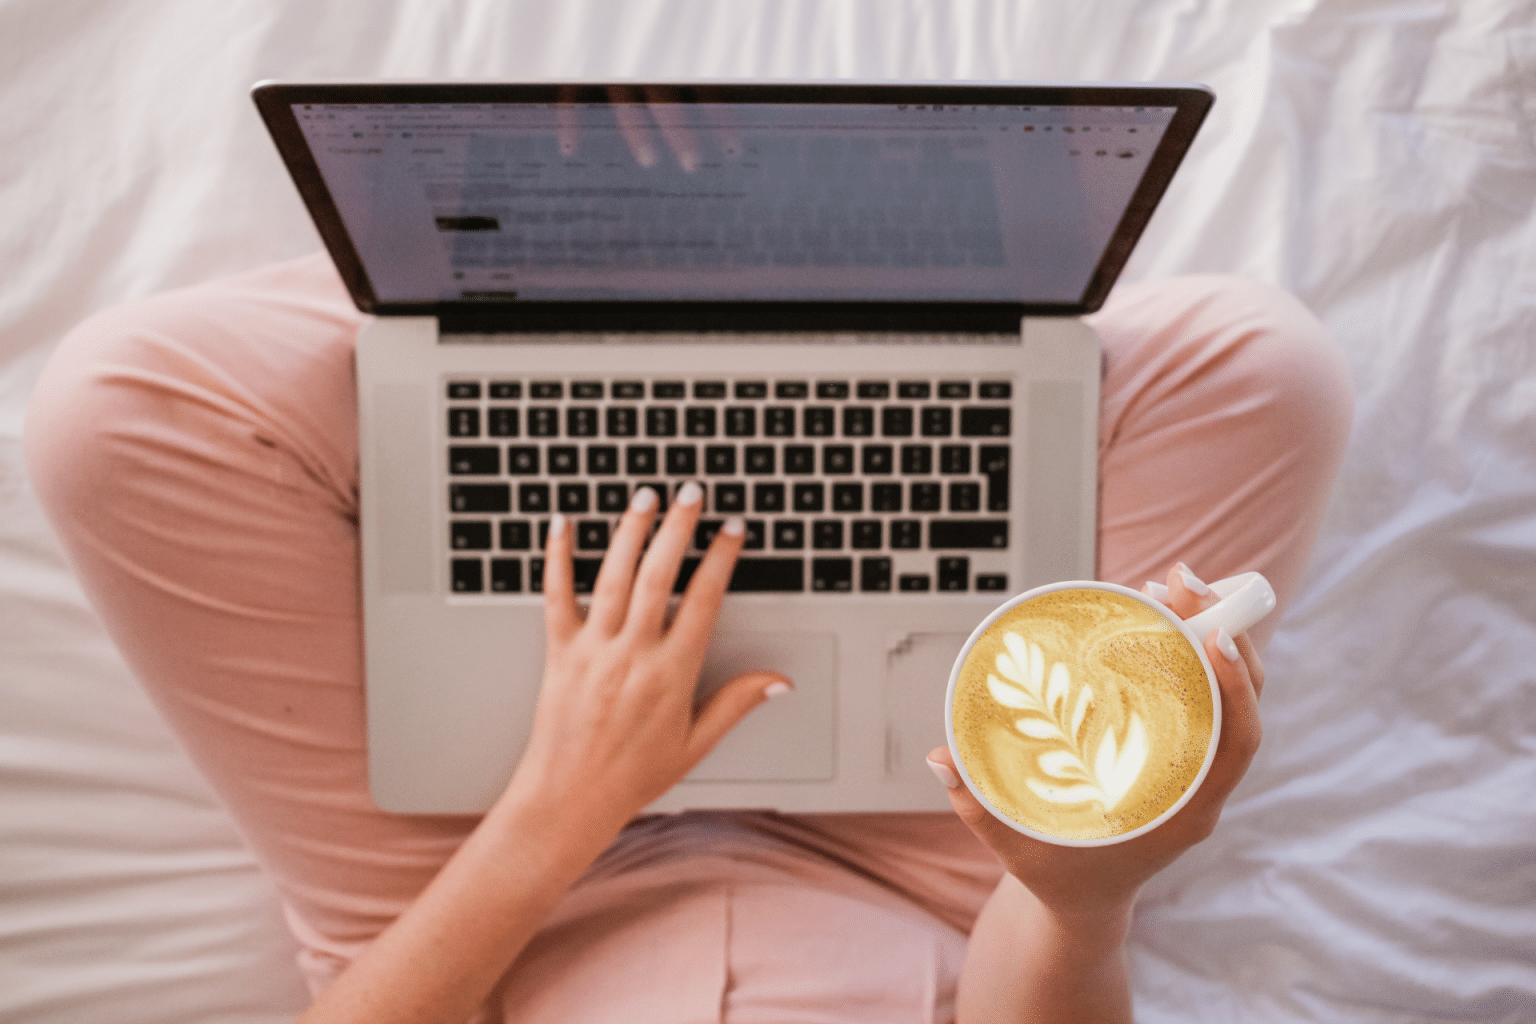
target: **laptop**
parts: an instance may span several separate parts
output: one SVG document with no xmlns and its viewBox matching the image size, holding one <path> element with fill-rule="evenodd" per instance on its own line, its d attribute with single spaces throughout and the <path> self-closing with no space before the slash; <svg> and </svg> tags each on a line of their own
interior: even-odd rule
<svg viewBox="0 0 1536 1024">
<path fill-rule="evenodd" d="M 336 265 L 367 321 L 357 338 L 362 584 L 370 786 L 381 809 L 412 813 L 481 813 L 500 795 L 526 741 L 543 670 L 542 545 L 552 511 L 567 514 L 575 530 L 577 585 L 590 588 L 615 522 L 638 486 L 668 499 L 688 479 L 704 486 L 704 510 L 679 589 L 725 516 L 744 515 L 748 538 L 708 650 L 699 696 L 746 669 L 774 668 L 794 679 L 795 691 L 756 709 L 651 810 L 770 808 L 787 812 L 941 810 L 949 805 L 923 761 L 945 738 L 941 706 L 952 661 L 974 625 L 1009 595 L 1043 583 L 1095 576 L 1099 340 L 1078 318 L 1103 302 L 1213 100 L 1205 87 L 1131 84 L 599 83 L 259 83 L 253 97 Z"/>
</svg>

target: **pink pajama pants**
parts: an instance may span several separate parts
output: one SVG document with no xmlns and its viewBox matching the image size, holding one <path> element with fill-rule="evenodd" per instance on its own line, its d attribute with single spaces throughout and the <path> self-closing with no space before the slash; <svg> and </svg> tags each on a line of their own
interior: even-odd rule
<svg viewBox="0 0 1536 1024">
<path fill-rule="evenodd" d="M 34 393 L 25 433 L 30 473 L 86 592 L 127 661 L 227 806 L 281 892 L 311 985 L 319 989 L 410 902 L 475 823 L 470 818 L 390 816 L 373 808 L 366 787 L 359 614 L 353 337 L 360 320 L 325 257 L 316 256 L 128 304 L 93 317 L 64 340 Z M 967 931 L 1000 870 L 951 815 L 782 815 L 714 812 L 645 819 L 633 824 L 570 895 L 512 969 L 484 1015 L 486 1020 L 766 1021 L 947 1020 Z M 1342 362 L 1314 318 L 1291 298 L 1248 280 L 1209 276 L 1121 288 L 1092 320 L 1107 353 L 1100 431 L 1100 576 L 1136 588 L 1182 559 L 1207 580 L 1258 568 L 1274 583 L 1284 609 L 1316 535 L 1348 433 L 1353 399 Z M 1280 616 L 1254 631 L 1262 642 Z"/>
</svg>

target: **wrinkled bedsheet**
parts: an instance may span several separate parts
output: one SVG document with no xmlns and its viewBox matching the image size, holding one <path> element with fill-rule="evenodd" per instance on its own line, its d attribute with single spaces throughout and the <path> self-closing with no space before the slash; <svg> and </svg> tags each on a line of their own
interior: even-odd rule
<svg viewBox="0 0 1536 1024">
<path fill-rule="evenodd" d="M 319 244 L 246 98 L 250 84 L 266 77 L 786 77 L 1197 80 L 1215 88 L 1218 105 L 1129 267 L 1128 279 L 1207 269 L 1245 273 L 1294 289 L 1337 335 L 1358 383 L 1357 427 L 1313 566 L 1269 653 L 1265 745 L 1215 836 L 1153 882 L 1142 901 L 1127 955 L 1142 1021 L 1536 1021 L 1536 354 L 1536 4 L 1524 0 L 1081 0 L 1076 3 L 888 0 L 564 0 L 557 4 L 496 0 L 243 0 L 0 0 L 0 757 L 0 1020 L 284 1021 L 304 1002 L 275 899 L 237 835 L 118 661 L 73 581 L 23 476 L 19 445 L 28 390 L 57 338 L 87 313 L 131 297 L 313 250 Z"/>
</svg>

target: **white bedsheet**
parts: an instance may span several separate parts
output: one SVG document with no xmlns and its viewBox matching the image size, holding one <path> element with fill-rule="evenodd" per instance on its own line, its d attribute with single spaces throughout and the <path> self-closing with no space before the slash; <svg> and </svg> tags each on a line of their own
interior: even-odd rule
<svg viewBox="0 0 1536 1024">
<path fill-rule="evenodd" d="M 1529 0 L 1086 0 L 1073 3 L 887 0 L 563 0 L 559 3 L 404 0 L 0 0 L 0 730 L 0 1021 L 269 1021 L 289 1019 L 303 1000 L 270 887 L 111 649 L 72 581 L 23 476 L 18 445 L 27 393 L 54 341 L 88 312 L 133 296 L 312 250 L 318 244 L 245 95 L 261 77 L 789 77 L 1203 80 L 1219 94 L 1210 122 L 1132 261 L 1129 279 L 1193 270 L 1239 271 L 1294 289 L 1340 338 L 1359 385 L 1357 429 L 1307 585 L 1270 648 L 1264 747 L 1215 836 L 1153 882 L 1140 908 L 1128 955 L 1143 1021 L 1536 1021 L 1536 355 L 1536 6 Z"/>
</svg>

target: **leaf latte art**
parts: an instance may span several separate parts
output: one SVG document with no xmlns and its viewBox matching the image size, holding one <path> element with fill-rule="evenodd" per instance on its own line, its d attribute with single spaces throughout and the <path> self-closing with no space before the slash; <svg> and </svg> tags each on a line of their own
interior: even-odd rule
<svg viewBox="0 0 1536 1024">
<path fill-rule="evenodd" d="M 1159 613 L 1131 598 L 1109 591 L 1084 589 L 1049 592 L 1010 609 L 974 645 L 961 668 L 953 711 L 956 740 L 967 772 L 994 807 L 1034 831 L 1069 839 L 1093 839 L 1122 834 L 1153 820 L 1176 802 L 1198 775 L 1209 743 L 1213 709 L 1204 669 L 1192 646 Z"/>
</svg>

